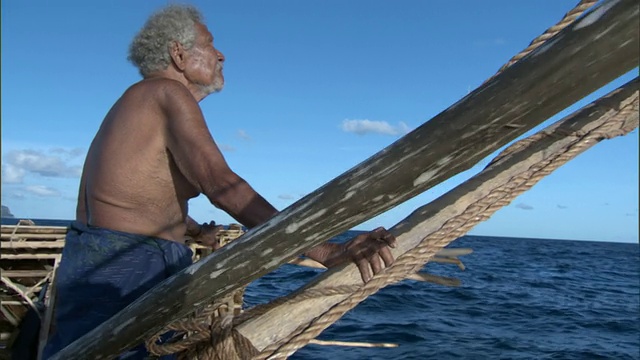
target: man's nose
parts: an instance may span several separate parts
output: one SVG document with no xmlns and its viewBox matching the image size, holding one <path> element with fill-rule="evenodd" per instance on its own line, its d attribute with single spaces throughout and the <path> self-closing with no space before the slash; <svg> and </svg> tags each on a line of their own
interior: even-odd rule
<svg viewBox="0 0 640 360">
<path fill-rule="evenodd" d="M 222 52 L 216 49 L 217 57 L 217 58 L 219 62 L 223 62 L 225 61 L 225 57 L 222 53 Z"/>
</svg>

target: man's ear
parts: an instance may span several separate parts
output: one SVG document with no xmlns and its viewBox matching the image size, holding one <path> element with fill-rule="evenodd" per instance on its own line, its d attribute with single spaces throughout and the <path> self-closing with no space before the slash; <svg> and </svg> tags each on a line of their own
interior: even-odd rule
<svg viewBox="0 0 640 360">
<path fill-rule="evenodd" d="M 181 71 L 183 71 L 185 67 L 185 50 L 183 46 L 178 41 L 173 41 L 170 46 L 169 51 L 171 57 L 173 62 L 174 66 Z"/>
</svg>

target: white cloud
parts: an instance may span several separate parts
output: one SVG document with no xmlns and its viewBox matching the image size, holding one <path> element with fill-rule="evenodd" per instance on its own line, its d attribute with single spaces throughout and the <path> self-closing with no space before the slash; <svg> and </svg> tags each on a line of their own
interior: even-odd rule
<svg viewBox="0 0 640 360">
<path fill-rule="evenodd" d="M 239 137 L 245 140 L 251 140 L 251 138 L 243 129 L 239 129 L 237 133 Z"/>
<path fill-rule="evenodd" d="M 401 121 L 400 123 L 399 121 L 397 128 L 400 133 L 401 134 L 403 135 L 409 133 L 411 130 L 411 128 L 405 123 Z"/>
<path fill-rule="evenodd" d="M 477 47 L 498 47 L 507 44 L 507 41 L 503 38 L 498 38 L 477 40 L 473 42 L 473 45 Z"/>
<path fill-rule="evenodd" d="M 405 122 L 399 122 L 397 126 L 393 126 L 385 121 L 374 121 L 366 119 L 345 119 L 341 125 L 341 129 L 346 132 L 355 133 L 359 135 L 365 135 L 370 133 L 374 133 L 388 135 L 403 135 L 410 131 L 410 129 Z"/>
<path fill-rule="evenodd" d="M 68 178 L 79 177 L 81 174 L 81 166 L 76 166 L 68 164 L 69 158 L 77 157 L 82 151 L 76 149 L 70 150 L 58 149 L 49 150 L 51 153 L 62 154 L 65 158 L 58 155 L 50 155 L 46 154 L 41 151 L 28 149 L 11 151 L 5 155 L 5 164 L 3 164 L 3 177 L 2 182 L 9 183 L 21 183 L 26 174 L 31 173 L 46 177 L 61 177 Z"/>
<path fill-rule="evenodd" d="M 17 167 L 11 164 L 2 164 L 2 183 L 13 184 L 22 183 L 26 172 L 24 169 Z"/>
<path fill-rule="evenodd" d="M 287 194 L 280 194 L 282 195 L 278 195 L 279 200 L 280 199 L 287 200 L 293 200 L 295 197 L 293 195 Z"/>
<path fill-rule="evenodd" d="M 534 207 L 530 205 L 524 203 L 520 203 L 515 206 L 515 207 L 523 210 L 530 210 L 534 209 Z"/>
<path fill-rule="evenodd" d="M 236 150 L 233 146 L 225 144 L 219 144 L 219 147 L 221 151 L 232 152 Z"/>
<path fill-rule="evenodd" d="M 24 189 L 25 191 L 41 197 L 57 197 L 61 195 L 59 191 L 53 188 L 41 185 L 32 185 L 28 186 L 25 186 Z"/>
<path fill-rule="evenodd" d="M 66 149 L 64 148 L 56 147 L 58 148 L 54 148 L 50 149 L 50 152 L 53 153 L 64 155 L 71 158 L 74 158 L 79 156 L 85 154 L 85 150 L 81 148 Z"/>
<path fill-rule="evenodd" d="M 25 195 L 18 189 L 4 188 L 2 190 L 2 196 L 3 202 L 5 198 L 7 199 L 11 199 L 20 200 L 25 199 Z"/>
</svg>

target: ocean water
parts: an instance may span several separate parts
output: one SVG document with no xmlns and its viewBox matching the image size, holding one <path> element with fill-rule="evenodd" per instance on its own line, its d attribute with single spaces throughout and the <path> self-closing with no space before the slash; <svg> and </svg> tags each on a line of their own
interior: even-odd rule
<svg viewBox="0 0 640 360">
<path fill-rule="evenodd" d="M 456 265 L 429 263 L 424 269 L 431 273 L 461 279 L 463 285 L 454 288 L 409 280 L 387 287 L 369 298 L 320 335 L 318 339 L 366 342 L 387 342 L 399 344 L 397 348 L 364 348 L 312 345 L 305 346 L 290 358 L 295 360 L 328 359 L 352 360 L 361 359 L 640 359 L 640 249 L 638 244 L 473 236 L 465 236 L 450 244 L 449 248 L 466 247 L 474 249 L 472 254 L 460 257 L 467 269 L 462 272 Z M 246 306 L 263 303 L 296 289 L 318 274 L 318 270 L 287 265 L 250 284 L 245 294 Z M 350 230 L 333 240 L 344 241 L 359 233 Z M 36 221 L 39 225 L 67 225 L 68 221 Z M 2 224 L 13 223 L 3 217 Z"/>
<path fill-rule="evenodd" d="M 408 280 L 386 288 L 366 300 L 321 334 L 317 339 L 368 342 L 387 342 L 399 344 L 398 348 L 367 348 L 309 345 L 297 352 L 291 359 L 465 359 L 640 359 L 640 256 L 638 244 L 466 236 L 452 243 L 448 247 L 470 247 L 474 253 L 460 257 L 467 269 L 462 272 L 456 265 L 429 263 L 424 269 L 430 273 L 462 279 L 462 286 L 455 288 Z M 315 276 L 318 271 L 287 265 L 249 285 L 244 300 L 250 305 L 265 302 L 299 287 Z M 356 232 L 346 232 L 338 240 L 349 238 Z"/>
</svg>

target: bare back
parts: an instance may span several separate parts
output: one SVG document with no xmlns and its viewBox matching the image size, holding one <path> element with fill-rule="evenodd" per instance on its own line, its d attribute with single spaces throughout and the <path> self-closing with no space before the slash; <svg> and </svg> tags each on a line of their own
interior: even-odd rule
<svg viewBox="0 0 640 360">
<path fill-rule="evenodd" d="M 130 87 L 114 105 L 105 118 L 89 150 L 84 169 L 78 208 L 86 208 L 86 220 L 88 224 L 119 231 L 152 236 L 178 241 L 183 241 L 188 199 L 198 195 L 199 191 L 194 188 L 181 173 L 167 147 L 166 134 L 167 115 L 163 110 L 167 82 L 172 80 L 160 79 L 151 79 L 142 81 Z M 86 198 L 86 204 L 80 203 Z"/>
</svg>

